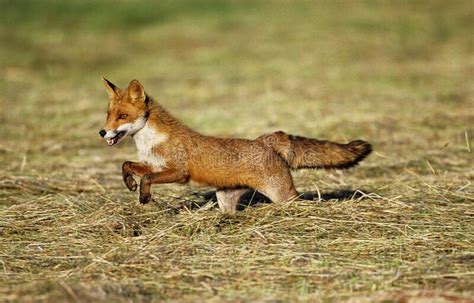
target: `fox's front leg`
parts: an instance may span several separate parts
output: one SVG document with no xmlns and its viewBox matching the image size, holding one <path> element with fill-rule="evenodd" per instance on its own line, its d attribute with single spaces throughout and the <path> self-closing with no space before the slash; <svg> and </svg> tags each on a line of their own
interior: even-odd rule
<svg viewBox="0 0 474 303">
<path fill-rule="evenodd" d="M 136 191 L 137 187 L 137 183 L 133 177 L 135 175 L 141 177 L 147 174 L 150 174 L 152 171 L 150 167 L 142 163 L 136 162 L 127 161 L 123 163 L 122 168 L 122 174 L 124 182 L 129 190 L 132 191 Z"/>
<path fill-rule="evenodd" d="M 139 199 L 140 203 L 144 204 L 148 203 L 151 199 L 151 192 L 150 194 L 151 184 L 167 183 L 184 182 L 189 178 L 181 171 L 172 169 L 168 169 L 164 171 L 146 174 L 142 177 L 140 185 L 140 195 Z"/>
</svg>

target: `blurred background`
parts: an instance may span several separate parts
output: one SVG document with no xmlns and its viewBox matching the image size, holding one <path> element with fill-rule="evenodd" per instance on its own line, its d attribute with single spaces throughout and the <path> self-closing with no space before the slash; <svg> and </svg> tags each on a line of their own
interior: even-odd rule
<svg viewBox="0 0 474 303">
<path fill-rule="evenodd" d="M 144 83 L 146 91 L 187 124 L 207 134 L 252 137 L 268 131 L 283 129 L 291 133 L 337 140 L 346 140 L 358 137 L 373 140 L 380 149 L 389 143 L 393 149 L 409 142 L 412 150 L 417 144 L 432 149 L 434 144 L 465 144 L 465 129 L 472 123 L 473 29 L 472 1 L 213 1 L 2 1 L 0 16 L 0 54 L 2 121 L 2 150 L 9 166 L 26 153 L 31 161 L 38 157 L 68 153 L 68 160 L 78 160 L 91 152 L 97 155 L 109 152 L 96 134 L 104 122 L 107 98 L 100 78 L 104 76 L 123 88 L 135 77 Z"/>
<path fill-rule="evenodd" d="M 90 303 L 113 293 L 124 301 L 143 298 L 181 299 L 183 294 L 198 294 L 188 301 L 223 293 L 230 298 L 293 300 L 297 298 L 348 298 L 358 292 L 364 294 L 377 290 L 415 289 L 473 291 L 472 224 L 473 169 L 472 144 L 474 117 L 474 17 L 472 0 L 381 1 L 189 0 L 162 1 L 0 0 L 0 238 L 0 297 L 24 300 L 26 295 L 52 302 L 67 301 L 82 293 Z M 362 138 L 374 144 L 375 152 L 357 168 L 347 171 L 308 171 L 295 173 L 295 183 L 300 191 L 340 192 L 343 188 L 371 193 L 363 200 L 253 208 L 229 217 L 207 208 L 191 212 L 184 210 L 173 215 L 160 210 L 163 205 L 202 200 L 201 189 L 168 185 L 153 187 L 158 202 L 138 208 L 136 193 L 128 193 L 121 181 L 120 168 L 123 161 L 138 159 L 130 138 L 110 149 L 98 134 L 105 121 L 108 99 L 100 77 L 104 76 L 123 89 L 133 79 L 139 79 L 148 93 L 186 124 L 208 135 L 254 138 L 265 132 L 284 130 L 288 133 L 343 142 Z"/>
</svg>

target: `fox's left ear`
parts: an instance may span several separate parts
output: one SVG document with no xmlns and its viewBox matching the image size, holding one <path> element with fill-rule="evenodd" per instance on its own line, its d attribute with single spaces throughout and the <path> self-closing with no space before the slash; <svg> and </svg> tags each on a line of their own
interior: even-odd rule
<svg viewBox="0 0 474 303">
<path fill-rule="evenodd" d="M 114 99 L 116 97 L 120 94 L 121 90 L 111 82 L 105 78 L 103 76 L 103 82 L 107 90 L 108 96 L 109 94 L 110 99 Z"/>
<path fill-rule="evenodd" d="M 145 93 L 145 91 L 143 85 L 137 80 L 132 80 L 129 85 L 127 89 L 127 93 L 130 98 L 132 102 L 144 102 L 146 98 Z"/>
</svg>

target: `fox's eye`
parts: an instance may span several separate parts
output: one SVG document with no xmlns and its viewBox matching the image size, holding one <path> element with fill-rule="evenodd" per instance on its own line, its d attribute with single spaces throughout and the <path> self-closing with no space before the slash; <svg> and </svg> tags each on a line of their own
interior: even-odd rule
<svg viewBox="0 0 474 303">
<path fill-rule="evenodd" d="M 118 119 L 125 119 L 129 116 L 126 114 L 120 114 L 118 117 Z"/>
</svg>

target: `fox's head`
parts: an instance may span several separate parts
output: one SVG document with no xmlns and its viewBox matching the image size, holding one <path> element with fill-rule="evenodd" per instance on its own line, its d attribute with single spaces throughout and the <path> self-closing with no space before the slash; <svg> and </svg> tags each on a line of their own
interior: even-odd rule
<svg viewBox="0 0 474 303">
<path fill-rule="evenodd" d="M 138 80 L 132 80 L 126 90 L 122 90 L 103 77 L 103 81 L 108 93 L 110 101 L 108 106 L 106 122 L 103 128 L 99 133 L 107 142 L 109 146 L 115 145 L 127 136 L 129 135 L 133 135 L 145 126 L 148 116 L 148 111 L 147 98 L 143 87 Z"/>
</svg>

